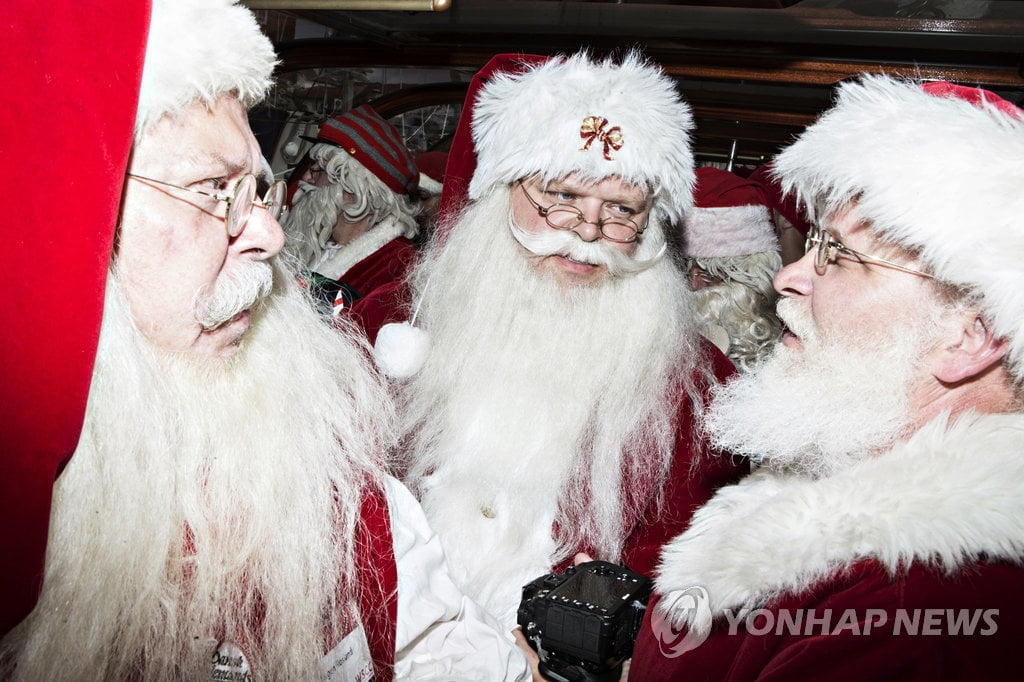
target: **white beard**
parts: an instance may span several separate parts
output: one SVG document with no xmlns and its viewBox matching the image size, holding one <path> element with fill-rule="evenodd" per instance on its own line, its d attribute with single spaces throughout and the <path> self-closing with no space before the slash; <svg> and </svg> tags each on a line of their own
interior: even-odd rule
<svg viewBox="0 0 1024 682">
<path fill-rule="evenodd" d="M 302 181 L 292 200 L 292 205 L 282 218 L 282 226 L 286 234 L 286 250 L 304 268 L 312 268 L 318 263 L 331 239 L 332 233 L 342 211 L 345 200 L 341 188 L 334 185 L 319 187 Z"/>
<path fill-rule="evenodd" d="M 918 359 L 934 336 L 934 325 L 930 323 L 932 311 L 923 311 L 913 319 L 901 320 L 886 339 L 864 337 L 856 339 L 819 338 L 793 300 L 783 298 L 778 305 L 779 316 L 800 338 L 804 348 L 797 350 L 778 344 L 773 353 L 750 374 L 742 375 L 715 389 L 703 423 L 715 446 L 750 458 L 778 470 L 791 470 L 813 476 L 828 476 L 883 450 L 906 434 L 913 421 L 910 394 L 916 378 L 915 367 Z"/>
<path fill-rule="evenodd" d="M 506 623 L 517 605 L 520 588 L 583 545 L 591 547 L 601 559 L 618 560 L 625 537 L 641 511 L 654 500 L 671 460 L 679 401 L 696 394 L 691 373 L 704 365 L 684 277 L 667 258 L 640 272 L 607 279 L 593 286 L 566 287 L 532 265 L 509 230 L 509 197 L 506 190 L 471 205 L 446 233 L 443 246 L 433 245 L 413 275 L 418 324 L 430 334 L 431 347 L 422 370 L 401 387 L 403 426 L 408 448 L 408 482 L 420 496 L 429 520 L 441 537 L 454 571 L 468 593 Z M 626 497 L 621 490 L 624 476 L 637 483 Z"/>
<path fill-rule="evenodd" d="M 273 293 L 252 310 L 253 323 L 232 361 L 197 361 L 154 351 L 136 329 L 114 276 L 109 278 L 102 331 L 84 428 L 78 449 L 55 486 L 44 589 L 34 613 L 3 643 L 21 679 L 210 679 L 212 643 L 221 639 L 241 646 L 256 677 L 266 679 L 314 679 L 327 643 L 353 625 L 352 543 L 363 489 L 380 483 L 378 458 L 392 440 L 392 414 L 382 386 L 367 366 L 365 353 L 319 318 L 289 272 L 277 268 Z"/>
</svg>

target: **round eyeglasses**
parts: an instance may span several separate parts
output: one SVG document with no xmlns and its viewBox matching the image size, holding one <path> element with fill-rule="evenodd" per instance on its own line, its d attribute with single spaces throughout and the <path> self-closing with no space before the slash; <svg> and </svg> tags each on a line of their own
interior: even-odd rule
<svg viewBox="0 0 1024 682">
<path fill-rule="evenodd" d="M 268 186 L 265 182 L 258 180 L 254 174 L 243 175 L 238 181 L 230 194 L 213 192 L 185 187 L 143 176 L 126 172 L 127 177 L 146 183 L 151 183 L 206 196 L 227 203 L 224 219 L 229 238 L 235 238 L 243 231 L 251 214 L 254 205 L 268 211 L 275 220 L 279 218 L 283 212 L 287 188 L 284 181 L 278 181 Z M 258 191 L 263 198 L 257 198 Z"/>
<path fill-rule="evenodd" d="M 840 255 L 845 256 L 866 264 L 870 264 L 893 269 L 910 274 L 927 278 L 934 279 L 933 275 L 904 266 L 851 249 L 832 237 L 830 233 L 816 225 L 808 231 L 805 243 L 805 253 L 815 249 L 814 262 L 816 272 L 820 275 L 824 275 L 829 264 L 836 262 Z"/>
<path fill-rule="evenodd" d="M 589 221 L 578 208 L 564 204 L 555 204 L 545 207 L 541 206 L 528 192 L 522 180 L 518 184 L 529 201 L 536 209 L 539 216 L 544 218 L 550 227 L 560 230 L 573 230 L 581 224 L 586 223 L 595 225 L 605 239 L 613 242 L 624 243 L 634 242 L 643 232 L 646 227 L 640 228 L 633 220 L 619 216 L 603 216 L 597 221 Z M 606 203 L 601 209 L 603 213 L 609 211 Z"/>
</svg>

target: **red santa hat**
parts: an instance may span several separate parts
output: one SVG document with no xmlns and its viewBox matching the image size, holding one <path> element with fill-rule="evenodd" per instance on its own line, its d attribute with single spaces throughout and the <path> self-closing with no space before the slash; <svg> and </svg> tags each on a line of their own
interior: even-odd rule
<svg viewBox="0 0 1024 682">
<path fill-rule="evenodd" d="M 321 124 L 316 138 L 306 138 L 317 142 L 330 144 L 339 147 L 357 161 L 396 194 L 410 194 L 418 190 L 420 175 L 414 159 L 395 127 L 368 105 L 363 105 L 328 119 Z"/>
<path fill-rule="evenodd" d="M 806 217 L 804 212 L 792 195 L 784 193 L 774 171 L 774 162 L 769 162 L 758 167 L 747 177 L 761 184 L 765 191 L 768 199 L 768 206 L 779 213 L 784 218 L 803 236 L 807 235 L 811 226 Z"/>
<path fill-rule="evenodd" d="M 415 157 L 415 163 L 420 175 L 420 189 L 422 193 L 433 196 L 440 195 L 442 191 L 448 156 L 448 152 L 438 151 L 422 152 Z"/>
<path fill-rule="evenodd" d="M 769 213 L 767 193 L 761 184 L 725 170 L 709 166 L 697 168 L 694 207 L 686 216 L 684 223 L 685 252 L 688 256 L 699 258 L 744 256 L 756 253 L 778 251 L 779 245 Z"/>
<path fill-rule="evenodd" d="M 1024 111 L 991 92 L 947 83 L 918 83 L 874 74 L 840 85 L 835 105 L 774 160 L 785 191 L 794 191 L 813 219 L 814 210 L 830 211 L 856 199 L 859 214 L 884 238 L 918 253 L 925 269 L 939 279 L 977 294 L 995 333 L 1010 340 L 1011 371 L 1018 380 L 1024 379 L 1024 220 Z"/>
<path fill-rule="evenodd" d="M 694 124 L 689 106 L 681 99 L 673 79 L 633 51 L 618 62 L 611 59 L 595 62 L 584 52 L 559 60 L 525 56 L 519 69 L 491 72 L 472 105 L 472 135 L 476 153 L 475 168 L 467 193 L 475 200 L 499 185 L 508 185 L 523 177 L 536 176 L 546 182 L 573 173 L 595 182 L 613 175 L 628 183 L 648 187 L 655 195 L 655 213 L 677 223 L 692 204 L 694 173 L 690 136 Z"/>
<path fill-rule="evenodd" d="M 262 32 L 251 11 L 232 0 L 154 0 L 136 120 L 136 141 L 149 126 L 167 114 L 175 114 L 197 101 L 212 103 L 223 93 L 234 92 L 247 108 L 264 99 L 272 83 L 271 76 L 277 61 L 271 42 Z"/>
</svg>

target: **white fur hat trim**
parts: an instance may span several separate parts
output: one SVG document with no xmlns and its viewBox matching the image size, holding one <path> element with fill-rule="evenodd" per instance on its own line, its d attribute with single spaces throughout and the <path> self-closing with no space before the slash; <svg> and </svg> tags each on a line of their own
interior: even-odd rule
<svg viewBox="0 0 1024 682">
<path fill-rule="evenodd" d="M 151 124 L 167 114 L 175 114 L 197 101 L 211 103 L 222 93 L 236 92 L 245 107 L 250 107 L 263 99 L 271 84 L 271 75 L 277 61 L 271 41 L 263 34 L 250 9 L 234 4 L 234 0 L 154 0 L 136 118 L 135 135 L 137 141 Z"/>
<path fill-rule="evenodd" d="M 685 249 L 688 256 L 696 258 L 734 257 L 766 252 L 775 252 L 780 249 L 766 206 L 752 204 L 743 206 L 702 208 L 694 208 L 687 216 L 685 222 Z"/>
<path fill-rule="evenodd" d="M 656 194 L 655 212 L 677 223 L 692 204 L 694 165 L 690 142 L 693 121 L 689 106 L 681 99 L 673 79 L 632 51 L 618 64 L 609 59 L 594 63 L 585 52 L 550 60 L 519 74 L 498 73 L 482 88 L 473 112 L 473 136 L 478 163 L 469 187 L 469 197 L 476 200 L 494 186 L 536 175 L 545 182 L 574 173 L 594 182 L 614 175 L 628 183 L 648 187 Z"/>
</svg>

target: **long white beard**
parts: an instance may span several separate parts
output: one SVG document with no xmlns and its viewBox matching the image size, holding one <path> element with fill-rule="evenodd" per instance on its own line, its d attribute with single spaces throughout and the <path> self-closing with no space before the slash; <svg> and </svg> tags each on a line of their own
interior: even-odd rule
<svg viewBox="0 0 1024 682">
<path fill-rule="evenodd" d="M 328 640 L 352 625 L 352 542 L 362 490 L 379 482 L 379 456 L 392 440 L 392 414 L 382 386 L 367 366 L 365 352 L 319 319 L 289 273 L 277 269 L 273 294 L 253 311 L 253 322 L 234 360 L 204 364 L 155 352 L 136 330 L 113 275 L 108 286 L 102 332 L 83 434 L 77 451 L 55 486 L 44 590 L 36 609 L 4 644 L 20 679 L 210 679 L 212 642 L 224 640 L 241 646 L 256 677 L 266 679 L 315 679 Z"/>
<path fill-rule="evenodd" d="M 886 345 L 868 335 L 855 339 L 818 338 L 812 326 L 791 299 L 781 299 L 778 306 L 779 316 L 800 338 L 804 348 L 798 351 L 779 344 L 771 355 L 751 373 L 739 376 L 715 389 L 703 423 L 715 446 L 750 458 L 778 470 L 791 470 L 813 476 L 828 476 L 887 448 L 906 433 L 913 420 L 910 398 L 917 360 L 935 336 L 929 310 L 901 322 Z"/>
<path fill-rule="evenodd" d="M 286 250 L 305 268 L 312 268 L 318 262 L 331 239 L 332 232 L 343 209 L 345 199 L 341 189 L 333 185 L 321 187 L 302 182 L 293 199 L 291 208 L 282 218 L 282 225 L 286 234 Z"/>
<path fill-rule="evenodd" d="M 444 542 L 451 564 L 469 593 L 500 617 L 517 605 L 519 588 L 582 545 L 591 546 L 602 559 L 618 560 L 627 531 L 652 498 L 667 469 L 674 444 L 676 411 L 688 394 L 696 394 L 690 373 L 704 366 L 689 301 L 689 291 L 679 270 L 667 258 L 636 274 L 611 278 L 592 286 L 566 287 L 532 265 L 508 229 L 508 193 L 501 192 L 469 206 L 447 234 L 443 246 L 433 246 L 413 276 L 419 323 L 429 333 L 432 347 L 421 371 L 401 387 L 403 426 L 408 448 L 408 482 L 420 495 L 428 517 Z M 622 495 L 622 478 L 638 482 L 631 496 Z M 552 536 L 552 522 L 558 520 L 558 538 Z"/>
</svg>

